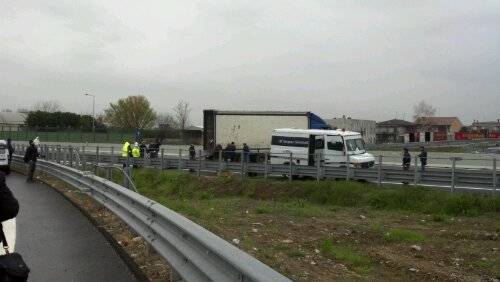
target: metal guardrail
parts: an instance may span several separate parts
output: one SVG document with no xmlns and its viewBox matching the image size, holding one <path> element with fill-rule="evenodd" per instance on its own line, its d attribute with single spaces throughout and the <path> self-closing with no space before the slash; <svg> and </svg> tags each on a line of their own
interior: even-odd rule
<svg viewBox="0 0 500 282">
<path fill-rule="evenodd" d="M 160 169 L 186 169 L 197 172 L 198 176 L 202 173 L 219 173 L 228 171 L 240 174 L 243 181 L 247 175 L 259 175 L 265 178 L 270 176 L 285 175 L 291 180 L 296 176 L 304 176 L 315 178 L 318 182 L 322 179 L 333 179 L 362 180 L 378 184 L 411 184 L 446 190 L 452 192 L 459 190 L 496 193 L 500 183 L 500 174 L 497 169 L 497 158 L 477 159 L 489 163 L 489 168 L 469 169 L 458 166 L 463 160 L 456 158 L 428 158 L 428 161 L 440 161 L 445 162 L 450 166 L 444 167 L 428 166 L 425 171 L 422 171 L 417 158 L 413 158 L 412 167 L 408 170 L 404 170 L 395 162 L 400 162 L 400 158 L 392 156 L 377 156 L 374 167 L 368 168 L 359 168 L 342 165 L 334 166 L 325 165 L 323 161 L 316 161 L 313 166 L 295 164 L 299 158 L 307 161 L 307 157 L 295 154 L 284 155 L 283 161 L 288 158 L 293 161 L 280 164 L 272 164 L 269 160 L 269 156 L 266 152 L 263 162 L 249 162 L 242 152 L 234 154 L 238 158 L 231 160 L 225 160 L 221 153 L 217 158 L 210 160 L 205 158 L 203 151 L 198 151 L 194 158 L 190 158 L 186 150 L 179 149 L 168 155 L 163 149 L 157 158 L 124 158 L 119 155 L 119 151 L 109 148 L 94 147 L 91 152 L 87 147 L 83 148 L 41 145 L 42 155 L 45 159 L 75 167 L 80 167 L 84 170 L 91 166 L 95 168 L 104 165 L 120 167 L 124 164 L 149 167 Z M 17 151 L 23 151 L 25 146 L 18 146 Z M 77 159 L 75 156 L 75 152 L 79 152 Z"/>
<path fill-rule="evenodd" d="M 141 236 L 163 257 L 168 261 L 172 268 L 171 281 L 289 281 L 290 280 L 259 261 L 214 234 L 177 213 L 165 207 L 158 203 L 115 183 L 87 172 L 49 161 L 39 160 L 37 164 L 37 169 L 64 181 L 86 193 L 112 211 Z M 23 165 L 22 156 L 15 155 L 12 162 L 17 165 Z"/>
</svg>

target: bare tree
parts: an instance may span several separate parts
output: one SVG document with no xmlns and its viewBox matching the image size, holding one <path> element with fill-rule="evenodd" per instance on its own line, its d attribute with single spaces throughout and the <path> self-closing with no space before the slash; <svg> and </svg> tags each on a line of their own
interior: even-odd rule
<svg viewBox="0 0 500 282">
<path fill-rule="evenodd" d="M 59 112 L 63 110 L 63 109 L 59 102 L 55 100 L 47 100 L 43 101 L 39 101 L 33 106 L 33 110 L 35 111 L 50 112 L 48 113 Z"/>
<path fill-rule="evenodd" d="M 177 122 L 179 129 L 184 130 L 189 124 L 189 117 L 191 110 L 189 103 L 181 100 L 177 104 L 173 109 L 175 114 L 175 119 Z"/>
<path fill-rule="evenodd" d="M 163 113 L 161 114 L 157 114 L 156 125 L 157 127 L 162 128 L 179 128 L 177 120 L 172 114 L 168 113 Z"/>
<path fill-rule="evenodd" d="M 436 108 L 422 100 L 418 104 L 414 105 L 414 115 L 413 117 L 416 122 L 419 119 L 427 117 L 431 117 L 435 116 L 436 112 Z"/>
</svg>

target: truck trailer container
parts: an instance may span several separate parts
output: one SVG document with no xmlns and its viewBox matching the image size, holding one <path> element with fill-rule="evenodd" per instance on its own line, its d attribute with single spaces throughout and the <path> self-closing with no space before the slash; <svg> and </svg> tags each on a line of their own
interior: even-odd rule
<svg viewBox="0 0 500 282">
<path fill-rule="evenodd" d="M 204 111 L 203 144 L 204 150 L 211 152 L 218 143 L 223 147 L 232 142 L 240 149 L 245 142 L 251 149 L 269 149 L 270 147 L 273 130 L 277 128 L 318 129 L 329 129 L 328 125 L 323 119 L 311 112 L 264 111 L 222 111 L 210 109 Z"/>
</svg>

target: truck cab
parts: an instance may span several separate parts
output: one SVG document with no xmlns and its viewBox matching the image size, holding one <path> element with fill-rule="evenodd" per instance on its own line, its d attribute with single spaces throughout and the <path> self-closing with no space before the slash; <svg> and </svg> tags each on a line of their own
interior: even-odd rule
<svg viewBox="0 0 500 282">
<path fill-rule="evenodd" d="M 337 130 L 303 129 L 275 129 L 272 135 L 270 155 L 271 163 L 276 164 L 290 163 L 290 154 L 294 165 L 304 165 L 315 166 L 318 157 L 327 166 L 335 166 L 339 167 L 348 165 L 352 167 L 368 168 L 374 165 L 374 159 L 373 155 L 367 152 L 364 142 L 360 133 L 347 131 Z"/>
</svg>

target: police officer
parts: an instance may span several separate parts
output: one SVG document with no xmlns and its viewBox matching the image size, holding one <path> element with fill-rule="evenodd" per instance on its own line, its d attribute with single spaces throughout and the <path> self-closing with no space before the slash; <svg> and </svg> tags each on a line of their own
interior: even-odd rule
<svg viewBox="0 0 500 282">
<path fill-rule="evenodd" d="M 131 156 L 131 152 L 130 143 L 127 141 L 125 141 L 122 147 L 121 154 L 121 156 L 125 159 L 123 165 L 123 167 L 126 167 L 128 161 L 128 157 Z"/>
</svg>

